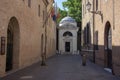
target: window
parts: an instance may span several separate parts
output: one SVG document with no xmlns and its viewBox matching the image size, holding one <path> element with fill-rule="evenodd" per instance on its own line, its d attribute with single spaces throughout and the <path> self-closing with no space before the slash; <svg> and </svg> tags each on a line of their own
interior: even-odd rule
<svg viewBox="0 0 120 80">
<path fill-rule="evenodd" d="M 86 31 L 86 43 L 89 44 L 90 44 L 91 40 L 90 42 L 90 35 L 91 37 L 90 33 L 91 35 L 90 30 L 90 26 L 91 25 L 87 24 Z"/>
<path fill-rule="evenodd" d="M 96 12 L 98 9 L 98 0 L 96 0 Z"/>
<path fill-rule="evenodd" d="M 90 23 L 87 23 L 86 27 L 84 27 L 84 36 L 83 34 L 84 38 L 84 45 L 85 45 L 89 46 L 91 43 L 91 34 Z"/>
<path fill-rule="evenodd" d="M 45 13 L 43 9 L 43 11 L 43 22 L 44 20 L 44 15 Z"/>
<path fill-rule="evenodd" d="M 40 5 L 38 5 L 38 16 L 40 16 Z"/>
<path fill-rule="evenodd" d="M 87 44 L 87 40 L 86 42 L 87 38 L 86 34 L 87 36 L 86 32 L 87 34 L 86 27 L 84 27 L 83 35 L 83 39 L 84 43 L 82 44 L 86 45 Z"/>
<path fill-rule="evenodd" d="M 31 0 L 28 0 L 28 7 L 31 7 Z"/>
<path fill-rule="evenodd" d="M 74 35 L 70 32 L 68 31 L 63 34 L 64 38 L 66 36 L 72 36 Z"/>
<path fill-rule="evenodd" d="M 99 49 L 98 42 L 98 31 L 95 31 L 95 50 L 98 50 Z"/>
</svg>

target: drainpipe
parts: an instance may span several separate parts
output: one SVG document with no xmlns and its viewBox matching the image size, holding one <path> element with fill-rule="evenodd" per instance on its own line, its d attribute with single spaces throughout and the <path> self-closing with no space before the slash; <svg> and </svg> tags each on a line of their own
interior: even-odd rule
<svg viewBox="0 0 120 80">
<path fill-rule="evenodd" d="M 41 66 L 46 66 L 46 61 L 45 63 L 46 59 L 47 54 L 46 56 L 47 51 L 46 47 L 47 49 L 46 45 L 47 47 L 47 25 L 46 24 L 48 20 L 49 15 L 47 15 L 47 10 L 48 4 L 46 4 L 45 9 L 45 16 L 46 16 L 44 21 L 43 24 L 43 25 L 45 29 L 45 42 L 44 53 L 42 55 L 42 59 Z M 46 1 L 47 1 L 48 0 L 46 0 Z M 43 16 L 44 16 L 44 15 L 43 14 Z"/>
<path fill-rule="evenodd" d="M 94 36 L 95 28 L 95 14 L 93 14 L 93 61 L 95 64 L 95 42 L 94 44 L 95 40 L 94 42 L 95 38 L 94 40 L 95 34 Z M 93 11 L 95 11 L 95 0 L 93 0 Z"/>
<path fill-rule="evenodd" d="M 113 1 L 113 30 L 115 30 L 115 1 L 114 0 L 112 0 Z M 114 67 L 113 67 L 114 66 L 114 62 L 112 61 L 112 73 L 114 75 L 116 74 L 114 73 Z M 112 59 L 112 60 L 114 60 Z"/>
<path fill-rule="evenodd" d="M 113 0 L 113 31 L 115 28 L 115 1 Z"/>
</svg>

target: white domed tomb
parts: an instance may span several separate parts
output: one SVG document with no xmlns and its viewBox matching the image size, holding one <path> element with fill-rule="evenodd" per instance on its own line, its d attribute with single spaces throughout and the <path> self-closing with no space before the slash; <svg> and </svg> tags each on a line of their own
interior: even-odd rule
<svg viewBox="0 0 120 80">
<path fill-rule="evenodd" d="M 77 54 L 77 30 L 78 32 L 77 22 L 75 21 L 76 20 L 71 17 L 68 16 L 64 18 L 60 21 L 58 29 L 59 29 L 59 50 L 60 54 Z"/>
</svg>

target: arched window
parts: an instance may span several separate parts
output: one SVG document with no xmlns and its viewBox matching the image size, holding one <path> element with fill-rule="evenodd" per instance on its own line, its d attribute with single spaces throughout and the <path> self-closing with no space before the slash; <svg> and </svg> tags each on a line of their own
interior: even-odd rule
<svg viewBox="0 0 120 80">
<path fill-rule="evenodd" d="M 98 0 L 96 0 L 96 12 L 98 9 Z"/>
<path fill-rule="evenodd" d="M 70 32 L 68 31 L 64 33 L 63 36 L 72 36 L 74 35 Z"/>
<path fill-rule="evenodd" d="M 38 5 L 38 15 L 40 18 L 40 5 Z"/>
<path fill-rule="evenodd" d="M 28 7 L 31 7 L 31 0 L 28 0 Z"/>
<path fill-rule="evenodd" d="M 84 29 L 84 44 L 87 44 L 85 45 L 90 44 L 91 44 L 91 34 L 90 23 L 87 23 L 86 27 Z"/>
</svg>

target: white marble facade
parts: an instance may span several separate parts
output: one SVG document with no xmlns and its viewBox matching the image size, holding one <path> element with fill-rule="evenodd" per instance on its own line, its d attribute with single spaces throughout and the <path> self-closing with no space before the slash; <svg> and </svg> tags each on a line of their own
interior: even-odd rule
<svg viewBox="0 0 120 80">
<path fill-rule="evenodd" d="M 75 20 L 75 19 L 72 18 L 68 16 L 64 18 L 60 21 L 58 29 L 59 29 L 59 44 L 58 49 L 59 47 L 59 53 L 62 54 L 77 54 L 77 33 L 78 29 L 77 24 Z"/>
</svg>

